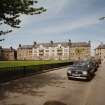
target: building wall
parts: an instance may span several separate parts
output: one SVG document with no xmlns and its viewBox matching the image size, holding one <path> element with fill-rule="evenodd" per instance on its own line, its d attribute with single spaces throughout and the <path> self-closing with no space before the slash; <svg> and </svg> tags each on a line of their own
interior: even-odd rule
<svg viewBox="0 0 105 105">
<path fill-rule="evenodd" d="M 32 49 L 24 49 L 18 48 L 17 51 L 17 60 L 32 60 Z"/>
<path fill-rule="evenodd" d="M 82 46 L 76 47 L 77 46 L 73 47 L 69 47 L 68 45 L 66 46 L 61 45 L 63 44 L 57 44 L 56 46 L 50 47 L 52 46 L 46 47 L 42 45 L 38 46 L 39 47 L 25 48 L 25 49 L 20 47 L 20 48 L 17 49 L 17 59 L 20 60 L 67 60 L 71 59 L 72 60 L 85 59 L 89 58 L 91 56 L 90 47 L 91 46 L 84 46 L 86 47 Z"/>
<path fill-rule="evenodd" d="M 103 61 L 105 58 L 105 49 L 101 48 L 103 49 L 99 48 L 101 49 L 96 49 L 95 52 L 95 56 Z"/>
<path fill-rule="evenodd" d="M 70 49 L 70 59 L 73 60 L 83 59 L 87 59 L 91 56 L 90 51 L 90 47 L 73 47 L 71 48 Z"/>
<path fill-rule="evenodd" d="M 16 52 L 14 51 L 8 51 L 2 50 L 1 54 L 2 54 L 1 60 L 16 60 Z"/>
</svg>

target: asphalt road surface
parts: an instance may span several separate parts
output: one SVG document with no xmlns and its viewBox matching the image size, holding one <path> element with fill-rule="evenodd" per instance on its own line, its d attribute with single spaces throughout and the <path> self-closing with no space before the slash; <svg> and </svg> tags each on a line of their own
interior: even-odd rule
<svg viewBox="0 0 105 105">
<path fill-rule="evenodd" d="M 54 100 L 66 103 L 68 105 L 105 105 L 105 63 L 103 63 L 100 67 L 96 73 L 96 76 L 90 81 L 89 82 L 83 81 L 68 80 L 67 78 L 66 71 L 67 73 L 67 68 L 65 68 L 37 75 L 24 78 L 16 80 L 3 84 L 0 85 L 0 105 L 43 105 L 46 101 L 53 100 Z"/>
</svg>

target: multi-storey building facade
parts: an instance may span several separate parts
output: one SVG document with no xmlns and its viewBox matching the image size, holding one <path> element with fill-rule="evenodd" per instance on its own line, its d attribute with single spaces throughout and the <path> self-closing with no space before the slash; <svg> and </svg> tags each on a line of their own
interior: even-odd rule
<svg viewBox="0 0 105 105">
<path fill-rule="evenodd" d="M 4 48 L 0 47 L 0 60 L 16 60 L 17 54 L 16 50 L 11 47 L 9 48 Z"/>
<path fill-rule="evenodd" d="M 88 43 L 86 42 L 72 43 L 71 45 L 70 52 L 70 56 L 72 60 L 85 59 L 87 59 L 91 57 L 91 47 L 90 40 Z"/>
<path fill-rule="evenodd" d="M 100 44 L 95 50 L 95 57 L 101 59 L 103 61 L 105 58 L 105 44 Z"/>
<path fill-rule="evenodd" d="M 32 50 L 33 47 L 30 45 L 26 45 L 22 46 L 20 44 L 17 50 L 17 60 L 32 60 L 32 52 L 33 48 Z"/>
<path fill-rule="evenodd" d="M 18 49 L 17 50 L 17 59 L 20 60 L 66 60 L 73 59 L 71 60 L 84 59 L 89 58 L 91 55 L 90 50 L 91 46 L 90 42 L 85 42 L 75 43 L 71 43 L 70 39 L 69 42 L 59 42 L 55 43 L 52 41 L 49 43 L 38 43 L 38 45 L 35 41 L 33 45 L 19 45 Z"/>
</svg>

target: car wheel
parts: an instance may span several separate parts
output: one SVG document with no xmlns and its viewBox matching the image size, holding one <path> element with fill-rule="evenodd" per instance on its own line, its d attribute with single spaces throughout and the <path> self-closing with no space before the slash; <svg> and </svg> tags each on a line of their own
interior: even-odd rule
<svg viewBox="0 0 105 105">
<path fill-rule="evenodd" d="M 90 74 L 87 78 L 88 82 L 89 81 L 93 78 L 92 77 Z"/>
<path fill-rule="evenodd" d="M 69 78 L 68 76 L 68 80 L 71 80 L 70 76 Z"/>
<path fill-rule="evenodd" d="M 98 68 L 96 67 L 94 71 L 96 72 Z"/>
</svg>

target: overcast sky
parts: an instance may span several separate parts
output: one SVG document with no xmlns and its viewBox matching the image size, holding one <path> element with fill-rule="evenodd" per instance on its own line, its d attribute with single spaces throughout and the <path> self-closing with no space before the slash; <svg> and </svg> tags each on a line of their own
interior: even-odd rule
<svg viewBox="0 0 105 105">
<path fill-rule="evenodd" d="M 91 40 L 92 44 L 94 47 L 101 42 L 105 42 L 105 20 L 101 21 L 99 21 L 99 19 L 101 16 L 105 16 L 105 0 L 39 0 L 39 1 L 38 5 L 43 6 L 48 9 L 47 12 L 44 13 L 40 15 L 30 16 L 22 16 L 22 20 L 23 20 L 21 24 L 21 28 L 16 30 L 13 32 L 9 34 L 4 37 L 6 39 L 4 42 L 0 42 L 1 45 L 5 47 L 9 47 L 12 46 L 15 48 L 17 48 L 19 44 L 31 44 L 34 42 L 32 41 L 43 42 L 48 42 L 51 40 L 56 41 L 54 42 L 61 41 L 68 41 L 68 39 L 70 39 L 74 42 L 85 41 Z"/>
</svg>

